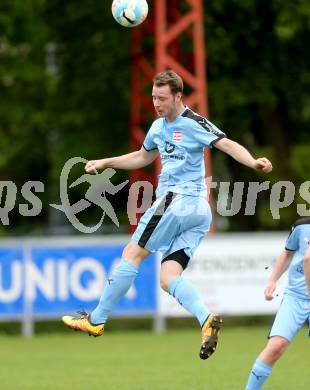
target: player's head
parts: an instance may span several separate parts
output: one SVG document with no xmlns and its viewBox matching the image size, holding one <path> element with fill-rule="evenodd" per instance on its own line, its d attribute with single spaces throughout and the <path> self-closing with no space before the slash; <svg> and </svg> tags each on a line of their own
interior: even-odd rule
<svg viewBox="0 0 310 390">
<path fill-rule="evenodd" d="M 169 86 L 171 92 L 174 96 L 180 92 L 182 96 L 183 90 L 183 81 L 181 77 L 178 74 L 171 70 L 167 70 L 159 73 L 154 77 L 153 82 L 155 87 Z"/>
<path fill-rule="evenodd" d="M 183 106 L 182 100 L 183 86 L 183 80 L 178 74 L 171 70 L 167 70 L 157 74 L 153 80 L 153 88 L 152 92 L 153 102 L 155 109 L 158 115 L 162 117 L 172 117 L 180 108 L 180 106 Z"/>
</svg>

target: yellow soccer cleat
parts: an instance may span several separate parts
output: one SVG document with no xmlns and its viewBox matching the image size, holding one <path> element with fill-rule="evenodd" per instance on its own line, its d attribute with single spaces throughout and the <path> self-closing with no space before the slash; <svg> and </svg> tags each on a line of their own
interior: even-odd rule
<svg viewBox="0 0 310 390">
<path fill-rule="evenodd" d="M 85 332 L 89 334 L 89 336 L 93 335 L 95 337 L 101 336 L 103 334 L 104 330 L 104 324 L 100 324 L 96 325 L 93 324 L 89 321 L 90 315 L 85 312 L 80 311 L 82 312 L 77 312 L 81 315 L 76 317 L 70 316 L 63 316 L 62 319 L 63 323 L 68 327 L 76 331 L 80 331 Z"/>
<path fill-rule="evenodd" d="M 202 328 L 202 342 L 200 350 L 200 358 L 204 360 L 210 357 L 215 351 L 217 346 L 218 340 L 218 336 L 222 322 L 222 318 L 218 315 L 210 314 L 204 324 Z"/>
</svg>

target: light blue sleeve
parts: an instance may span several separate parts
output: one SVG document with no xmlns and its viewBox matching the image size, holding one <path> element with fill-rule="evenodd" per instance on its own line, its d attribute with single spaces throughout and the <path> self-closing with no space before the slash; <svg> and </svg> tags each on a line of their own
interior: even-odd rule
<svg viewBox="0 0 310 390">
<path fill-rule="evenodd" d="M 298 250 L 299 246 L 299 233 L 300 229 L 298 225 L 297 227 L 293 227 L 287 239 L 285 247 L 286 250 L 294 251 Z"/>
<path fill-rule="evenodd" d="M 146 135 L 145 140 L 144 138 L 143 146 L 146 151 L 149 151 L 154 150 L 158 148 L 156 143 L 154 141 L 154 122 Z"/>
<path fill-rule="evenodd" d="M 226 135 L 226 134 L 219 129 L 211 122 L 202 116 L 198 121 L 193 122 L 192 126 L 194 127 L 193 132 L 195 140 L 199 142 L 201 144 L 206 147 L 212 148 L 215 142 L 227 136 Z"/>
</svg>

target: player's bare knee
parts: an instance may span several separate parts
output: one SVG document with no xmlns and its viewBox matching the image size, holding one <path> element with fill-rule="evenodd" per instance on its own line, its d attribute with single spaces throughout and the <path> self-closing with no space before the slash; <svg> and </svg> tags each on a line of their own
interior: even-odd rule
<svg viewBox="0 0 310 390">
<path fill-rule="evenodd" d="M 161 274 L 160 277 L 160 285 L 163 290 L 167 292 L 168 292 L 169 285 L 169 281 L 167 277 L 166 276 Z"/>
<path fill-rule="evenodd" d="M 178 262 L 174 261 L 168 261 L 164 260 L 161 265 L 160 280 L 160 285 L 163 290 L 167 292 L 168 292 L 169 288 L 169 285 L 172 280 L 182 275 L 183 269 L 182 267 Z"/>
<path fill-rule="evenodd" d="M 142 262 L 149 254 L 149 252 L 135 243 L 131 242 L 126 245 L 126 246 L 123 251 L 122 258 L 123 258 L 137 266 L 139 266 Z"/>
<path fill-rule="evenodd" d="M 288 341 L 286 339 L 279 337 L 273 337 L 270 341 L 267 348 L 268 348 L 268 353 L 272 359 L 272 360 L 276 360 L 282 356 L 282 355 L 285 351 L 288 345 Z"/>
<path fill-rule="evenodd" d="M 166 267 L 162 267 L 161 269 L 160 276 L 160 286 L 164 291 L 168 292 L 168 288 L 170 280 L 171 280 L 171 276 L 170 275 L 165 268 Z"/>
</svg>

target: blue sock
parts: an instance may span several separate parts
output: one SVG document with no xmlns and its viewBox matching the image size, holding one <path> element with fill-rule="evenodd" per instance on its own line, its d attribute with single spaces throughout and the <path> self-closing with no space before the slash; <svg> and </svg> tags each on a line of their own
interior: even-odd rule
<svg viewBox="0 0 310 390">
<path fill-rule="evenodd" d="M 129 289 L 132 284 L 138 273 L 138 267 L 137 267 L 126 260 L 122 259 L 120 264 L 114 272 L 109 277 L 103 291 L 102 295 L 98 304 L 94 311 L 91 313 L 90 320 L 92 324 L 98 324 L 105 323 L 114 307 L 118 302 L 126 293 Z"/>
<path fill-rule="evenodd" d="M 170 281 L 168 288 L 169 294 L 173 296 L 183 307 L 195 316 L 198 320 L 201 326 L 202 326 L 205 321 L 210 313 L 210 312 L 204 303 L 200 295 L 194 287 L 187 281 L 181 277 L 176 277 Z"/>
<path fill-rule="evenodd" d="M 246 390 L 256 390 L 260 389 L 268 378 L 272 370 L 272 366 L 268 365 L 257 359 L 254 364 L 251 371 L 246 388 Z"/>
</svg>

